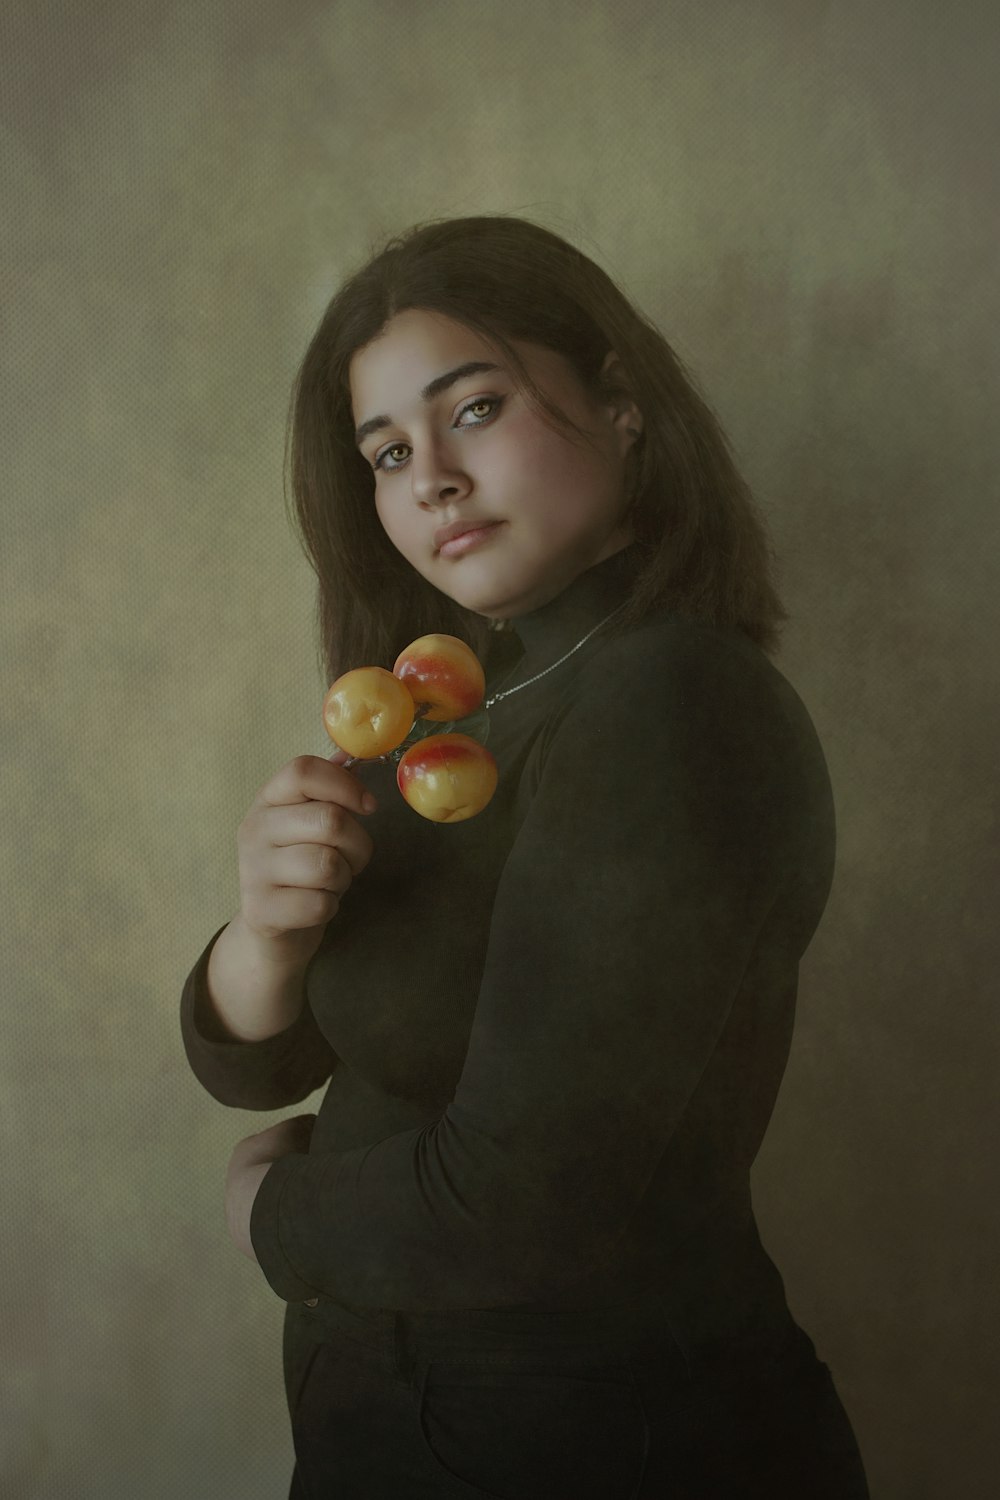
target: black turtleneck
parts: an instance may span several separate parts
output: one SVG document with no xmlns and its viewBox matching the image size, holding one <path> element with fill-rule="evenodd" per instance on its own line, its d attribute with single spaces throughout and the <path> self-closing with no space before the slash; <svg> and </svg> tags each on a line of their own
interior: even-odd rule
<svg viewBox="0 0 1000 1500">
<path fill-rule="evenodd" d="M 560 596 L 498 634 L 487 661 L 487 695 L 525 682 L 491 709 L 488 742 L 501 770 L 496 796 L 479 816 L 448 827 L 423 820 L 402 801 L 391 763 L 356 767 L 380 800 L 367 824 L 376 853 L 346 894 L 306 975 L 307 1006 L 288 1030 L 262 1042 L 228 1041 L 214 1026 L 204 981 L 213 937 L 183 987 L 182 1034 L 193 1072 L 217 1100 L 246 1109 L 285 1109 L 326 1084 L 309 1150 L 274 1162 L 254 1200 L 250 1234 L 264 1276 L 282 1299 L 420 1311 L 508 1306 L 581 1307 L 624 1300 L 652 1289 L 670 1298 L 694 1339 L 720 1337 L 785 1311 L 780 1277 L 758 1243 L 748 1179 L 784 1070 L 792 1030 L 799 961 L 820 919 L 833 877 L 834 815 L 826 764 L 806 708 L 782 674 L 745 635 L 662 611 L 621 637 L 600 629 L 558 666 L 550 667 L 627 598 L 640 558 L 635 543 L 582 573 Z"/>
</svg>

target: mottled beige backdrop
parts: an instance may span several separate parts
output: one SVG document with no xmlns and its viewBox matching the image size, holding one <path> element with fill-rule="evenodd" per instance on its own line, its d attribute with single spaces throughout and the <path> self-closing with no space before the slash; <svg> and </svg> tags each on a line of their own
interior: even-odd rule
<svg viewBox="0 0 1000 1500">
<path fill-rule="evenodd" d="M 292 1458 L 281 1380 L 281 1302 L 226 1237 L 221 1188 L 231 1146 L 275 1118 L 224 1109 L 201 1090 L 186 1066 L 176 1021 L 180 986 L 197 953 L 237 906 L 235 829 L 259 785 L 295 753 L 322 749 L 311 577 L 283 509 L 281 446 L 295 365 L 337 280 L 384 234 L 428 216 L 520 212 L 571 238 L 621 282 L 688 361 L 721 416 L 770 523 L 791 619 L 779 665 L 807 701 L 826 749 L 839 807 L 839 866 L 829 908 L 805 961 L 793 1054 L 753 1181 L 762 1235 L 854 1421 L 876 1500 L 984 1500 L 996 1492 L 996 1278 L 997 880 L 998 205 L 995 176 L 1000 16 L 995 4 L 816 0 L 549 0 L 214 4 L 209 0 L 6 1 L 0 11 L 0 198 L 4 934 L 0 1113 L 3 1130 L 0 1493 L 11 1500 L 285 1500 Z"/>
</svg>

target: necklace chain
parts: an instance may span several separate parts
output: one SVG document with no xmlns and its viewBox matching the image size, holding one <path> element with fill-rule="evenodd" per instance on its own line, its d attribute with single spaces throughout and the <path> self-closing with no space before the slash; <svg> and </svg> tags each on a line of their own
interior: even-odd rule
<svg viewBox="0 0 1000 1500">
<path fill-rule="evenodd" d="M 547 668 L 523 682 L 494 694 L 485 702 L 484 706 L 488 711 L 498 702 L 504 698 L 530 685 L 560 665 L 579 649 L 604 625 L 626 607 L 624 603 L 614 610 L 594 627 L 563 656 Z"/>
</svg>

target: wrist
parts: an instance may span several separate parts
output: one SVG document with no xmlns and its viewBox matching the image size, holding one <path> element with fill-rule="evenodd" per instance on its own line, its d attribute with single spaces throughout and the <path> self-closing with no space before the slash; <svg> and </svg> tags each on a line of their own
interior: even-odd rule
<svg viewBox="0 0 1000 1500">
<path fill-rule="evenodd" d="M 210 955 L 206 975 L 206 986 L 212 1011 L 227 1041 L 251 1042 L 265 1040 L 287 1029 L 301 1014 L 305 996 L 305 973 L 312 953 L 294 953 L 247 927 L 241 916 L 237 914 L 217 938 Z"/>
<path fill-rule="evenodd" d="M 235 931 L 235 939 L 254 962 L 270 970 L 289 976 L 302 975 L 322 939 L 322 931 L 318 935 L 314 929 L 287 932 L 271 935 L 249 926 L 240 911 L 229 924 Z"/>
</svg>

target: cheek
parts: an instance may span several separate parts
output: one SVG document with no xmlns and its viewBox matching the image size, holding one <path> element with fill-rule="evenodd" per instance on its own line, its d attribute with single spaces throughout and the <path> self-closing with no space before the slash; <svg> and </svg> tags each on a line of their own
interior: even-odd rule
<svg viewBox="0 0 1000 1500">
<path fill-rule="evenodd" d="M 516 480 L 524 480 L 515 492 L 523 495 L 536 523 L 545 530 L 561 533 L 565 526 L 577 524 L 589 517 L 603 513 L 607 507 L 606 480 L 597 456 L 592 450 L 571 444 L 549 433 L 525 432 L 523 443 L 519 445 Z"/>
<path fill-rule="evenodd" d="M 512 420 L 504 434 L 504 463 L 509 479 L 524 481 L 524 494 L 534 497 L 543 492 L 548 502 L 556 505 L 563 499 L 567 504 L 594 486 L 594 456 L 585 449 L 572 444 L 548 428 L 530 413 L 524 412 Z"/>
<path fill-rule="evenodd" d="M 556 435 L 547 429 L 530 413 L 522 411 L 511 418 L 502 436 L 504 457 L 509 470 L 520 475 L 550 478 L 563 470 L 572 452 Z"/>
<path fill-rule="evenodd" d="M 401 548 L 405 547 L 407 536 L 407 529 L 403 521 L 403 514 L 398 507 L 393 505 L 390 501 L 376 497 L 375 504 L 375 510 L 380 524 L 391 541 Z"/>
</svg>

